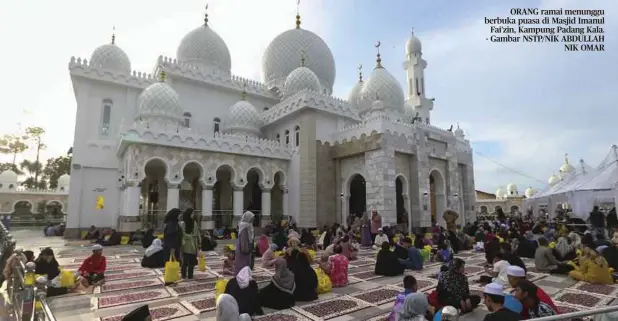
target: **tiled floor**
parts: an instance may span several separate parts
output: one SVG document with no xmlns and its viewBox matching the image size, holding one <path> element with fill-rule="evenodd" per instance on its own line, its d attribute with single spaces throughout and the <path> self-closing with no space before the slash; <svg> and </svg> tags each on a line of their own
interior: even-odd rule
<svg viewBox="0 0 618 321">
<path fill-rule="evenodd" d="M 163 285 L 161 269 L 145 269 L 138 266 L 144 248 L 129 246 L 105 248 L 104 252 L 108 260 L 108 281 L 106 285 L 75 294 L 50 299 L 50 304 L 58 320 L 68 321 L 85 320 L 116 321 L 124 314 L 144 303 L 148 303 L 155 321 L 215 320 L 213 284 L 220 276 L 221 256 L 214 252 L 208 253 L 207 259 L 208 271 L 196 273 L 196 279 L 167 287 Z M 350 285 L 343 288 L 336 288 L 330 293 L 320 295 L 319 302 L 301 303 L 291 309 L 279 312 L 266 309 L 266 315 L 254 319 L 259 320 L 276 320 L 272 317 L 278 314 L 277 320 L 296 321 L 307 321 L 330 320 L 340 321 L 363 320 L 382 321 L 391 310 L 394 298 L 393 294 L 401 290 L 402 277 L 379 277 L 371 274 L 375 251 L 361 250 L 360 260 L 350 262 Z M 602 286 L 579 283 L 564 276 L 531 273 L 532 280 L 553 297 L 557 305 L 565 312 L 592 309 L 599 306 L 617 303 L 618 286 Z M 20 247 L 37 251 L 42 246 L 53 246 L 60 264 L 72 270 L 90 253 L 90 247 L 76 242 L 66 246 L 64 240 L 57 238 L 46 238 L 31 232 L 20 231 L 14 234 Z M 427 264 L 423 270 L 418 272 L 407 272 L 418 278 L 421 292 L 431 292 L 438 282 L 435 278 L 440 264 Z M 468 263 L 467 268 L 472 283 L 482 274 L 483 254 L 462 253 Z M 256 268 L 253 275 L 261 285 L 266 285 L 272 273 L 267 270 Z M 482 306 L 469 314 L 462 316 L 459 320 L 480 320 L 487 313 Z M 481 289 L 479 285 L 471 283 L 471 289 L 476 292 Z"/>
</svg>

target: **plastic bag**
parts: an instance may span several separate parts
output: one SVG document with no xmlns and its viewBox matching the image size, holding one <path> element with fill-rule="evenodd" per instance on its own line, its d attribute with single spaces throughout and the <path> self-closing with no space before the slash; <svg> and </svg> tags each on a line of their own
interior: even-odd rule
<svg viewBox="0 0 618 321">
<path fill-rule="evenodd" d="M 314 268 L 315 272 L 317 276 L 318 282 L 317 293 L 320 294 L 328 293 L 332 291 L 332 283 L 329 276 L 322 270 L 319 268 Z"/>
<path fill-rule="evenodd" d="M 129 236 L 121 236 L 121 243 L 119 244 L 124 245 L 128 245 L 130 240 Z"/>
<path fill-rule="evenodd" d="M 556 246 L 556 242 L 554 241 L 553 241 L 549 243 L 548 248 L 552 249 Z"/>
<path fill-rule="evenodd" d="M 218 296 L 224 293 L 225 293 L 225 291 L 228 281 L 227 279 L 218 279 L 215 285 L 215 301 L 218 297 Z"/>
<path fill-rule="evenodd" d="M 316 251 L 309 249 L 308 248 L 307 253 L 309 256 L 311 261 L 315 261 L 316 255 Z"/>
<path fill-rule="evenodd" d="M 173 253 L 173 251 L 170 255 L 169 260 L 165 263 L 164 274 L 164 282 L 167 283 L 173 283 L 179 280 L 180 276 L 180 264 L 176 259 Z"/>
<path fill-rule="evenodd" d="M 421 257 L 423 261 L 423 262 L 427 262 L 429 259 L 431 255 L 431 251 L 425 248 L 420 251 Z"/>
<path fill-rule="evenodd" d="M 284 251 L 276 251 L 274 252 L 273 253 L 274 257 L 278 257 L 282 256 L 283 252 Z"/>
<path fill-rule="evenodd" d="M 60 275 L 60 287 L 71 288 L 75 285 L 75 279 L 74 272 L 70 270 L 66 270 L 62 269 Z"/>
<path fill-rule="evenodd" d="M 206 270 L 206 263 L 205 256 L 203 253 L 199 253 L 201 254 L 198 257 L 198 270 L 201 272 L 205 272 Z"/>
<path fill-rule="evenodd" d="M 232 240 L 236 239 L 237 237 L 235 232 L 231 232 L 230 236 Z"/>
</svg>

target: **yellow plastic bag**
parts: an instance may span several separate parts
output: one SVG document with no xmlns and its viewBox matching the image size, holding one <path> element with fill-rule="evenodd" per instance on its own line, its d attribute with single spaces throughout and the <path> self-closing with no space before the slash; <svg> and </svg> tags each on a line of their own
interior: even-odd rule
<svg viewBox="0 0 618 321">
<path fill-rule="evenodd" d="M 169 259 L 165 264 L 164 273 L 164 282 L 167 283 L 173 283 L 179 280 L 180 276 L 180 264 L 176 259 L 173 253 L 171 253 Z"/>
<path fill-rule="evenodd" d="M 130 236 L 121 236 L 121 243 L 119 244 L 124 245 L 128 245 L 130 240 L 129 237 Z"/>
<path fill-rule="evenodd" d="M 68 288 L 72 288 L 75 284 L 75 279 L 73 271 L 67 270 L 61 270 L 60 279 L 60 283 L 61 287 Z"/>
<path fill-rule="evenodd" d="M 81 231 L 80 236 L 81 234 L 81 238 L 82 240 L 87 236 L 88 232 L 89 231 Z"/>
<path fill-rule="evenodd" d="M 496 236 L 496 237 L 499 241 L 499 243 L 504 243 L 504 239 L 499 236 Z"/>
<path fill-rule="evenodd" d="M 274 252 L 273 253 L 274 257 L 278 257 L 282 256 L 283 252 L 281 251 L 276 251 Z"/>
<path fill-rule="evenodd" d="M 399 240 L 397 236 L 394 236 L 393 238 L 393 242 L 396 243 L 398 243 Z"/>
<path fill-rule="evenodd" d="M 201 272 L 205 272 L 206 270 L 206 263 L 204 254 L 203 253 L 198 256 L 198 270 Z"/>
<path fill-rule="evenodd" d="M 237 233 L 233 232 L 231 234 L 231 239 L 233 240 L 237 238 L 236 234 Z"/>
<path fill-rule="evenodd" d="M 328 293 L 332 291 L 332 283 L 329 276 L 323 271 L 319 268 L 314 268 L 315 272 L 317 276 L 318 282 L 317 292 L 320 294 Z"/>
<path fill-rule="evenodd" d="M 312 262 L 313 261 L 314 261 L 316 257 L 316 251 L 309 249 L 308 248 L 307 253 L 309 256 Z"/>
<path fill-rule="evenodd" d="M 218 296 L 224 293 L 225 293 L 225 291 L 228 281 L 227 279 L 218 279 L 215 285 L 215 301 L 218 297 Z"/>
<path fill-rule="evenodd" d="M 548 248 L 552 249 L 556 246 L 556 242 L 550 242 L 548 246 Z"/>
</svg>

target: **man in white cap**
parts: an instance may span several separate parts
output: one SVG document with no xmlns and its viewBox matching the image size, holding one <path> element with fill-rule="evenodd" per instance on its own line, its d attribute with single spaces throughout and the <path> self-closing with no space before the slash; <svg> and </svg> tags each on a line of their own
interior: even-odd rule
<svg viewBox="0 0 618 321">
<path fill-rule="evenodd" d="M 384 234 L 382 228 L 379 228 L 378 231 L 377 236 L 376 234 L 375 239 L 373 247 L 374 250 L 379 250 L 384 242 L 390 242 L 387 235 Z"/>
<path fill-rule="evenodd" d="M 106 258 L 102 254 L 103 247 L 99 244 L 92 245 L 92 255 L 86 258 L 78 270 L 79 274 L 83 277 L 83 282 L 85 286 L 94 285 L 101 285 L 104 281 L 104 273 L 106 269 Z"/>
<path fill-rule="evenodd" d="M 504 289 L 502 285 L 497 283 L 490 283 L 484 287 L 484 302 L 488 309 L 492 313 L 485 315 L 484 321 L 515 321 L 522 320 L 522 316 L 504 307 L 505 299 Z"/>
<path fill-rule="evenodd" d="M 510 286 L 514 289 L 516 288 L 518 282 L 522 280 L 526 280 L 526 273 L 521 267 L 512 265 L 507 268 L 507 273 L 509 281 Z M 536 296 L 539 300 L 539 301 L 544 303 L 550 306 L 553 310 L 558 311 L 558 310 L 550 297 L 541 287 L 537 287 L 537 291 Z M 526 318 L 528 317 L 528 312 L 525 308 L 522 312 L 522 316 Z"/>
</svg>

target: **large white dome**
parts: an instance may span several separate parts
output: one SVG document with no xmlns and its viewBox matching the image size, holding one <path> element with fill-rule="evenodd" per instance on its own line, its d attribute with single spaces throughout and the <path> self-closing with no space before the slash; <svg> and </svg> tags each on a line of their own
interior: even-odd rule
<svg viewBox="0 0 618 321">
<path fill-rule="evenodd" d="M 276 87 L 282 91 L 285 80 L 292 71 L 298 67 L 298 58 L 302 53 L 306 58 L 305 67 L 311 69 L 318 78 L 322 87 L 330 94 L 334 84 L 336 74 L 335 63 L 332 53 L 326 43 L 319 36 L 312 32 L 299 27 L 300 21 L 297 21 L 297 28 L 285 31 L 273 39 L 264 52 L 262 60 L 262 78 L 265 84 L 270 88 Z"/>
<path fill-rule="evenodd" d="M 378 97 L 382 102 L 387 110 L 396 111 L 403 115 L 405 114 L 404 109 L 404 94 L 402 88 L 397 80 L 385 68 L 381 66 L 380 59 L 378 56 L 378 64 L 369 78 L 365 81 L 360 93 L 360 102 L 359 106 L 361 113 L 370 109 L 373 102 Z"/>
<path fill-rule="evenodd" d="M 206 15 L 204 24 L 193 30 L 183 37 L 177 49 L 177 58 L 179 62 L 190 64 L 199 68 L 219 70 L 227 73 L 231 73 L 231 58 L 229 50 L 223 39 L 211 28 L 207 25 L 208 19 Z"/>
<path fill-rule="evenodd" d="M 142 91 L 142 92 L 138 98 L 138 113 L 136 117 L 138 120 L 147 121 L 145 122 L 156 121 L 168 124 L 181 124 L 183 119 L 182 117 L 183 111 L 180 105 L 178 93 L 164 81 L 165 77 L 164 71 L 162 72 L 161 81 L 153 84 Z"/>
<path fill-rule="evenodd" d="M 112 40 L 111 44 L 105 44 L 95 49 L 92 54 L 90 60 L 90 65 L 93 66 L 113 71 L 127 74 L 131 72 L 131 64 L 128 55 L 119 47 L 115 43 L 115 36 L 112 36 Z"/>
<path fill-rule="evenodd" d="M 252 136 L 259 136 L 262 122 L 259 114 L 254 106 L 246 100 L 244 92 L 243 94 L 243 98 L 232 106 L 229 110 L 227 115 L 224 118 L 222 124 L 222 133 L 241 134 Z"/>
<path fill-rule="evenodd" d="M 310 90 L 316 92 L 320 92 L 321 87 L 320 82 L 318 78 L 313 71 L 306 67 L 300 66 L 291 72 L 288 76 L 285 81 L 284 88 L 284 99 L 300 91 L 305 89 Z"/>
</svg>

